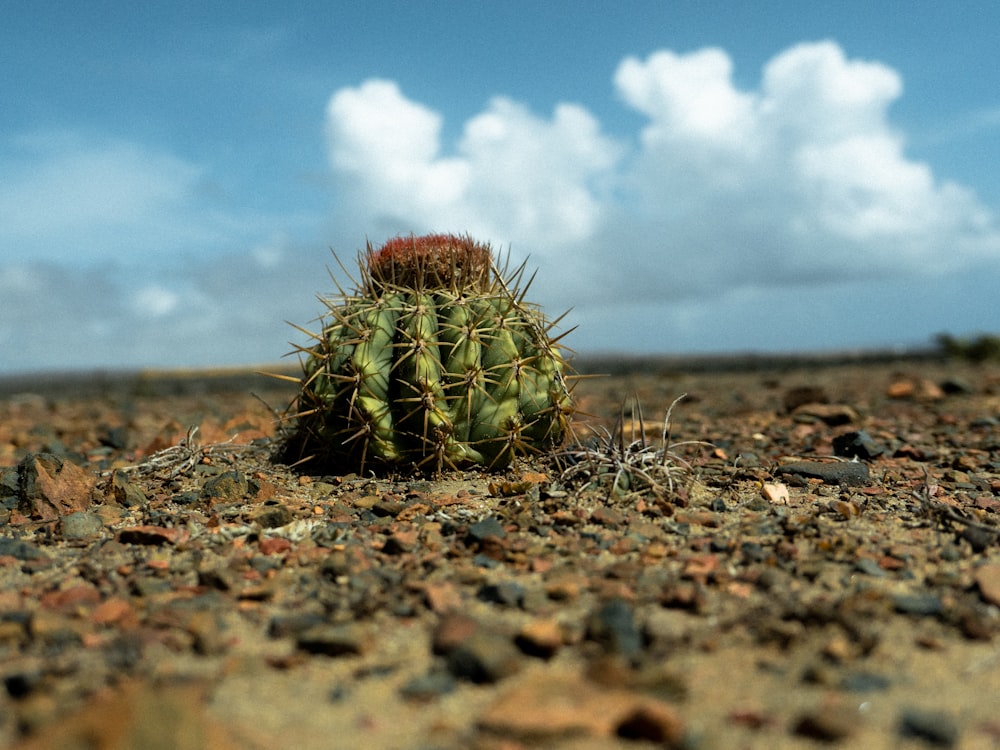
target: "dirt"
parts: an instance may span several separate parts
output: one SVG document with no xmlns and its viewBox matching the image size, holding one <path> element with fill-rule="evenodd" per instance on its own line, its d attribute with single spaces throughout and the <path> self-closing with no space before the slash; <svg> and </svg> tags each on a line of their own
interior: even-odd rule
<svg viewBox="0 0 1000 750">
<path fill-rule="evenodd" d="M 578 442 L 495 474 L 471 472 L 429 476 L 316 475 L 272 461 L 278 430 L 273 417 L 292 397 L 288 385 L 244 372 L 6 380 L 0 387 L 0 744 L 17 748 L 504 748 L 703 748 L 840 746 L 869 748 L 1000 748 L 1000 547 L 1000 365 L 921 359 L 840 362 L 760 361 L 604 363 L 614 375 L 578 381 Z"/>
</svg>

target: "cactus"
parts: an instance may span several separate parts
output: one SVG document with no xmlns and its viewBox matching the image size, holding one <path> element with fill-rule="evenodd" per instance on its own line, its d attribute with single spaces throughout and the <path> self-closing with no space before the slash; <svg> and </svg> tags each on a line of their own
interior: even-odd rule
<svg viewBox="0 0 1000 750">
<path fill-rule="evenodd" d="M 573 408 L 562 349 L 548 334 L 558 320 L 549 323 L 537 307 L 523 300 L 527 285 L 519 291 L 524 265 L 508 276 L 497 265 L 489 245 L 461 236 L 437 234 L 394 238 L 376 251 L 370 245 L 358 260 L 362 278 L 355 293 L 322 300 L 328 309 L 315 344 L 302 348 L 303 370 L 297 402 L 298 452 L 361 471 L 367 466 L 433 468 L 506 467 L 515 455 L 538 452 L 558 444 L 567 433 Z"/>
</svg>

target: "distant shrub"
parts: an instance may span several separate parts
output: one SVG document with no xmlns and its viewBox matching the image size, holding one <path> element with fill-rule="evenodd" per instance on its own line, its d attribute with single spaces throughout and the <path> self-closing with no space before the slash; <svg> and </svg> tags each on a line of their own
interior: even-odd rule
<svg viewBox="0 0 1000 750">
<path fill-rule="evenodd" d="M 974 337 L 963 337 L 959 338 L 947 333 L 941 333 L 936 336 L 936 342 L 942 353 L 949 357 L 977 363 L 991 360 L 1000 361 L 1000 336 L 991 334 L 980 334 Z"/>
</svg>

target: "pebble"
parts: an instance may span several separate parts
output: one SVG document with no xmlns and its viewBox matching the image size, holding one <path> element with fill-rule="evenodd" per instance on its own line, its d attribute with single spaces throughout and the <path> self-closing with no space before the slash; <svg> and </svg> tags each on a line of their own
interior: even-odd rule
<svg viewBox="0 0 1000 750">
<path fill-rule="evenodd" d="M 628 691 L 596 685 L 572 672 L 528 676 L 499 696 L 480 717 L 479 724 L 481 728 L 508 741 L 521 740 L 543 747 L 561 738 L 598 737 L 612 737 L 623 720 L 636 710 L 638 699 L 636 695 Z"/>
<path fill-rule="evenodd" d="M 490 684 L 495 683 L 518 672 L 521 668 L 521 654 L 509 637 L 486 627 L 479 627 L 446 655 L 449 672 L 459 679 L 478 684 Z"/>
<path fill-rule="evenodd" d="M 867 432 L 862 430 L 845 433 L 834 437 L 832 443 L 835 455 L 848 458 L 858 458 L 862 460 L 870 460 L 878 457 L 886 452 L 886 448 L 874 440 Z"/>
<path fill-rule="evenodd" d="M 900 613 L 925 616 L 940 615 L 944 610 L 944 605 L 940 597 L 934 594 L 898 594 L 892 599 L 895 610 Z"/>
<path fill-rule="evenodd" d="M 825 705 L 804 713 L 796 721 L 794 727 L 794 734 L 823 742 L 838 742 L 851 736 L 859 721 L 859 715 L 857 711 L 840 705 Z"/>
<path fill-rule="evenodd" d="M 976 568 L 974 572 L 974 579 L 982 599 L 990 604 L 1000 607 L 1000 564 L 996 563 L 991 563 Z"/>
<path fill-rule="evenodd" d="M 104 526 L 102 517 L 95 513 L 79 511 L 63 516 L 60 520 L 59 526 L 63 539 L 68 540 L 85 541 L 98 538 L 102 533 Z"/>
<path fill-rule="evenodd" d="M 506 532 L 500 521 L 496 517 L 490 516 L 469 526 L 468 531 L 468 538 L 474 542 L 481 542 L 489 537 L 505 538 Z"/>
<path fill-rule="evenodd" d="M 523 626 L 515 638 L 515 643 L 525 654 L 545 659 L 551 659 L 563 645 L 564 635 L 562 626 L 555 620 L 545 619 L 530 622 Z"/>
<path fill-rule="evenodd" d="M 810 418 L 818 420 L 829 426 L 837 426 L 858 422 L 859 416 L 853 408 L 847 405 L 839 404 L 830 404 L 808 403 L 795 408 L 792 414 L 797 418 Z"/>
<path fill-rule="evenodd" d="M 523 605 L 525 598 L 525 587 L 520 583 L 513 581 L 504 581 L 506 582 L 484 584 L 477 593 L 477 598 L 482 601 L 516 608 Z"/>
<path fill-rule="evenodd" d="M 127 475 L 119 471 L 114 471 L 109 484 L 110 495 L 117 504 L 127 508 L 144 506 L 147 502 L 147 498 L 144 492 L 136 482 L 129 480 Z"/>
<path fill-rule="evenodd" d="M 426 674 L 414 677 L 400 687 L 399 692 L 403 699 L 420 702 L 428 702 L 436 699 L 455 690 L 457 686 L 456 678 L 449 672 L 440 670 L 433 670 Z"/>
<path fill-rule="evenodd" d="M 35 545 L 30 542 L 5 536 L 0 536 L 0 556 L 8 556 L 22 561 L 47 559 L 47 555 Z"/>
<path fill-rule="evenodd" d="M 244 473 L 236 471 L 229 471 L 207 480 L 202 487 L 201 495 L 202 499 L 214 502 L 231 502 L 243 499 L 249 493 L 249 483 Z"/>
<path fill-rule="evenodd" d="M 296 644 L 299 649 L 314 654 L 321 654 L 333 657 L 348 655 L 358 655 L 366 652 L 372 644 L 371 638 L 366 628 L 360 624 L 351 623 L 338 625 L 323 624 L 309 628 L 297 635 Z"/>
<path fill-rule="evenodd" d="M 641 703 L 620 721 L 616 729 L 617 736 L 631 740 L 640 740 L 652 742 L 669 747 L 680 747 L 684 738 L 684 724 L 674 709 L 663 702 L 648 701 Z"/>
<path fill-rule="evenodd" d="M 623 599 L 617 598 L 607 602 L 591 613 L 587 625 L 587 638 L 603 646 L 607 652 L 619 654 L 630 658 L 638 655 L 642 649 L 642 636 L 635 622 L 632 606 Z"/>
<path fill-rule="evenodd" d="M 898 724 L 898 732 L 900 736 L 908 738 L 918 738 L 933 746 L 949 748 L 956 745 L 959 735 L 958 727 L 952 717 L 944 712 L 911 707 L 902 710 Z"/>
<path fill-rule="evenodd" d="M 781 475 L 788 474 L 805 478 L 812 478 L 819 479 L 828 484 L 837 485 L 860 486 L 868 483 L 870 475 L 867 464 L 854 461 L 828 462 L 812 461 L 801 461 L 782 465 L 776 468 L 777 473 Z"/>
</svg>

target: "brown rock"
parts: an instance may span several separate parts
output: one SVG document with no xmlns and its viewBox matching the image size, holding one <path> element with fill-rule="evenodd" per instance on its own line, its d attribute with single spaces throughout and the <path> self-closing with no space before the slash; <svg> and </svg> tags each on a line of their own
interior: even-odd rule
<svg viewBox="0 0 1000 750">
<path fill-rule="evenodd" d="M 996 563 L 992 563 L 978 567 L 975 572 L 974 578 L 982 598 L 985 601 L 996 606 L 1000 606 L 1000 564 Z"/>
<path fill-rule="evenodd" d="M 554 620 L 545 619 L 529 622 L 521 629 L 515 639 L 516 645 L 526 654 L 548 659 L 555 655 L 564 642 L 563 628 Z"/>
<path fill-rule="evenodd" d="M 91 503 L 91 494 L 97 483 L 96 477 L 84 469 L 55 455 L 43 453 L 29 455 L 20 462 L 18 469 L 20 491 L 18 509 L 32 518 L 45 521 L 55 520 L 62 515 L 87 509 Z"/>
<path fill-rule="evenodd" d="M 830 426 L 835 426 L 853 423 L 859 420 L 857 412 L 850 406 L 842 404 L 831 404 L 809 403 L 801 405 L 794 409 L 793 415 L 811 417 L 819 420 Z"/>
<path fill-rule="evenodd" d="M 678 736 L 680 722 L 669 707 L 628 690 L 595 685 L 574 674 L 535 673 L 519 682 L 515 687 L 500 696 L 482 715 L 479 723 L 484 730 L 507 738 L 535 742 L 551 741 L 563 737 L 583 735 L 613 737 L 626 725 L 626 732 L 637 730 L 641 724 L 646 732 L 662 731 L 670 737 Z"/>
<path fill-rule="evenodd" d="M 593 686 L 578 679 L 570 679 L 551 676 L 539 676 L 521 683 L 494 702 L 479 719 L 482 728 L 505 737 L 539 741 L 572 735 L 611 735 L 619 722 L 634 706 L 634 699 L 627 693 L 620 691 L 597 690 Z"/>
<path fill-rule="evenodd" d="M 671 747 L 680 747 L 684 737 L 684 725 L 674 709 L 662 702 L 649 700 L 641 703 L 618 724 L 616 731 L 618 736 L 628 739 L 650 741 Z"/>
</svg>

